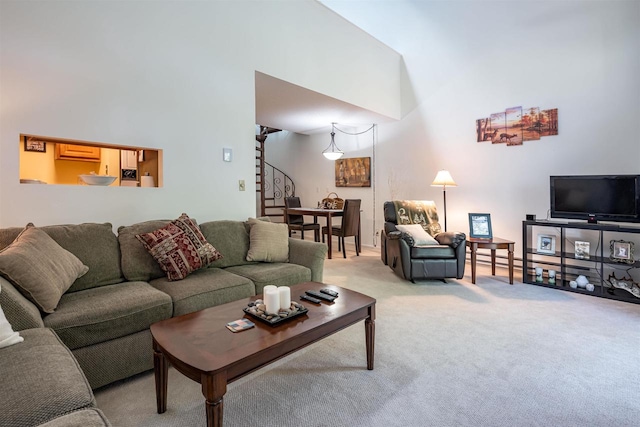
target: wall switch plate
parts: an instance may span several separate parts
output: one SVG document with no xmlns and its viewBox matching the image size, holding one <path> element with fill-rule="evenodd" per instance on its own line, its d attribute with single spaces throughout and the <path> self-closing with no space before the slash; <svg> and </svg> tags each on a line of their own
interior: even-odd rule
<svg viewBox="0 0 640 427">
<path fill-rule="evenodd" d="M 223 161 L 227 162 L 231 162 L 232 160 L 232 149 L 230 148 L 223 148 Z"/>
<path fill-rule="evenodd" d="M 239 191 L 245 191 L 245 181 L 243 180 L 239 180 Z"/>
</svg>

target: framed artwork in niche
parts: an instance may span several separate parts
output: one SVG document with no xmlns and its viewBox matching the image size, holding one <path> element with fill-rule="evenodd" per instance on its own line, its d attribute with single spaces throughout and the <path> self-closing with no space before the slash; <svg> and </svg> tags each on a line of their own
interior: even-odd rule
<svg viewBox="0 0 640 427">
<path fill-rule="evenodd" d="M 42 140 L 37 139 L 33 137 L 24 136 L 24 152 L 37 152 L 46 153 L 46 142 Z"/>
</svg>

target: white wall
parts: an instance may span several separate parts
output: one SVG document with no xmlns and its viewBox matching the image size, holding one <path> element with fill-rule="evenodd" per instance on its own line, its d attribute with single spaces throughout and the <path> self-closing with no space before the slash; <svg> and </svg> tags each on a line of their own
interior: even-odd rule
<svg viewBox="0 0 640 427">
<path fill-rule="evenodd" d="M 385 115 L 400 115 L 399 79 L 399 55 L 314 1 L 202 1 L 85 1 L 27 2 L 1 1 L 0 6 L 0 119 L 0 226 L 21 226 L 32 220 L 36 225 L 90 221 L 108 221 L 118 225 L 156 218 L 174 218 L 184 211 L 201 221 L 213 219 L 244 219 L 255 214 L 255 106 L 254 75 L 255 69 Z M 164 188 L 148 188 L 19 185 L 18 140 L 19 133 L 164 149 Z M 234 149 L 233 163 L 222 162 L 222 147 Z M 238 192 L 238 179 L 246 180 L 246 192 Z"/>
<path fill-rule="evenodd" d="M 603 2 L 514 2 L 494 1 L 472 2 L 401 1 L 376 2 L 363 7 L 356 2 L 326 1 L 341 10 L 358 12 L 348 16 L 368 29 L 402 54 L 407 70 L 403 103 L 407 110 L 401 122 L 380 125 L 377 155 L 376 229 L 383 227 L 382 203 L 391 199 L 424 199 L 436 201 L 442 216 L 442 189 L 429 186 L 439 169 L 448 169 L 459 186 L 447 191 L 447 229 L 468 232 L 468 212 L 491 212 L 494 234 L 518 242 L 517 255 L 521 254 L 521 222 L 528 212 L 544 218 L 549 208 L 549 176 L 556 174 L 640 173 L 640 2 Z M 559 135 L 514 146 L 476 142 L 475 121 L 511 106 L 559 108 Z M 316 183 L 330 183 L 334 177 L 331 167 L 315 166 L 324 159 L 319 155 L 328 143 L 328 135 L 322 135 L 323 143 L 309 149 L 305 171 L 296 182 L 303 180 L 313 189 Z M 360 156 L 359 150 L 349 151 L 340 144 L 347 157 Z M 363 243 L 371 245 L 372 237 L 364 234 Z"/>
</svg>

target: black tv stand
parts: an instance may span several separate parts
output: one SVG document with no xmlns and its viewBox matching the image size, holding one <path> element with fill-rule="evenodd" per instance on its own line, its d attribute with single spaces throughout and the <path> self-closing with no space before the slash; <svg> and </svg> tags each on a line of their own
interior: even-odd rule
<svg viewBox="0 0 640 427">
<path fill-rule="evenodd" d="M 635 245 L 634 263 L 629 264 L 612 258 L 611 253 L 612 241 L 637 241 L 640 234 L 640 227 L 623 224 L 597 224 L 579 221 L 573 222 L 557 222 L 545 220 L 524 220 L 523 225 L 523 283 L 553 288 L 632 303 L 640 304 L 640 245 Z M 578 275 L 584 275 L 594 287 L 592 291 L 582 288 L 572 288 L 570 282 L 575 281 Z M 590 249 L 586 257 L 582 258 L 574 249 L 576 241 L 589 242 Z M 554 251 L 548 246 L 538 253 L 538 241 L 541 234 L 546 242 L 553 241 Z M 542 281 L 536 281 L 535 267 L 543 268 Z M 556 281 L 549 283 L 549 270 L 556 270 Z"/>
</svg>

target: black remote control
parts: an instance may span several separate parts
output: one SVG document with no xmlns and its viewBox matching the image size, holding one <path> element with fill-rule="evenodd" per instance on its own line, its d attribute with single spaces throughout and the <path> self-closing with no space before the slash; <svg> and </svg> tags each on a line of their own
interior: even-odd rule
<svg viewBox="0 0 640 427">
<path fill-rule="evenodd" d="M 315 291 L 314 291 L 305 291 L 307 295 L 309 295 L 315 298 L 323 300 L 330 302 L 334 302 L 335 298 L 335 297 L 319 292 Z"/>
<path fill-rule="evenodd" d="M 321 300 L 308 295 L 302 295 L 301 294 L 300 299 L 309 301 L 316 304 L 320 304 L 321 302 Z"/>
<path fill-rule="evenodd" d="M 337 298 L 339 294 L 337 292 L 327 288 L 322 288 L 324 289 L 320 289 L 320 291 L 321 293 L 329 295 L 335 298 Z"/>
</svg>

